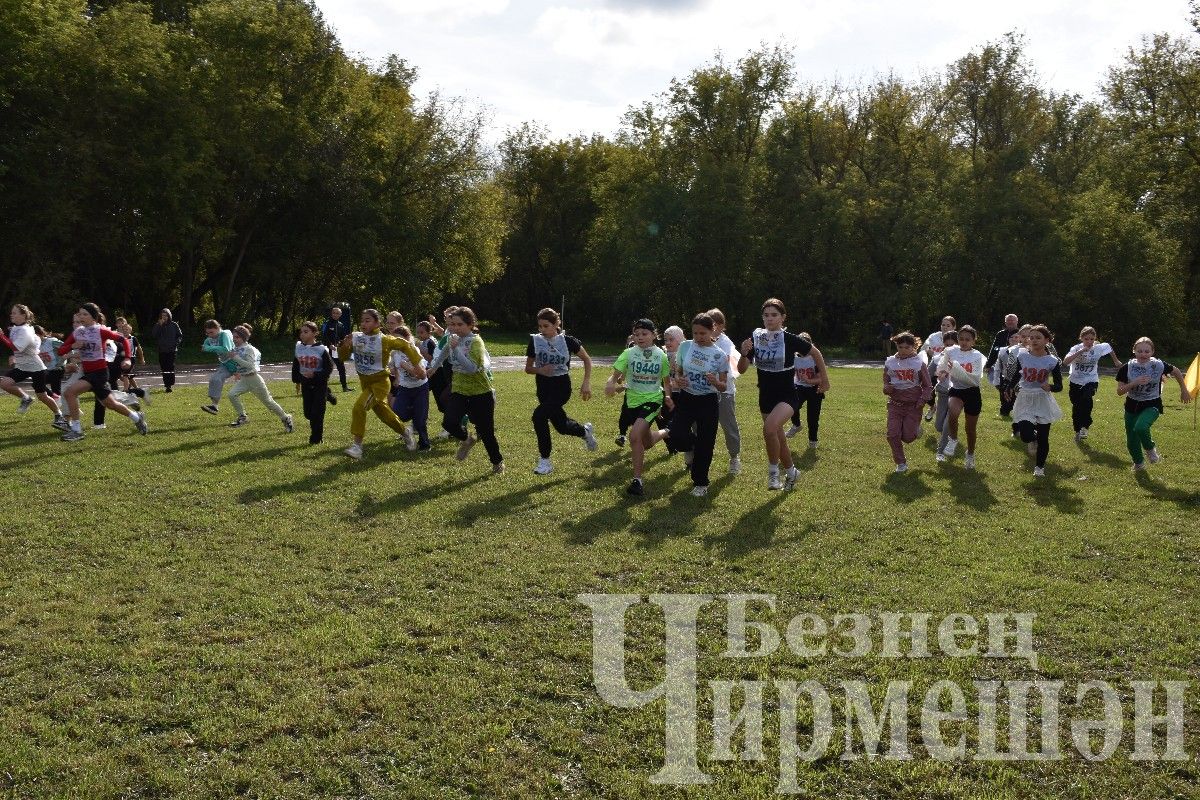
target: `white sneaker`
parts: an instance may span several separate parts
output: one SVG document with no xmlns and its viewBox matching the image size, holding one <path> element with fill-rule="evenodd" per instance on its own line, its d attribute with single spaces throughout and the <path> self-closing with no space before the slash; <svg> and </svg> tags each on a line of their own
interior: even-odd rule
<svg viewBox="0 0 1200 800">
<path fill-rule="evenodd" d="M 956 439 L 948 439 L 943 449 L 943 452 L 948 459 L 955 455 L 958 443 Z"/>
<path fill-rule="evenodd" d="M 505 472 L 505 466 L 504 462 L 500 462 L 492 465 L 492 474 L 501 474 Z"/>
<path fill-rule="evenodd" d="M 796 435 L 803 429 L 803 425 L 793 425 L 785 434 L 786 438 L 792 438 Z"/>
<path fill-rule="evenodd" d="M 539 458 L 537 463 L 533 471 L 535 474 L 544 475 L 551 473 L 554 468 L 550 459 L 548 458 Z"/>
<path fill-rule="evenodd" d="M 929 422 L 933 420 L 934 416 L 934 410 L 930 408 L 926 410 L 923 418 L 925 422 Z"/>
<path fill-rule="evenodd" d="M 241 427 L 248 424 L 248 415 L 242 414 L 237 417 L 229 426 L 234 428 Z"/>
<path fill-rule="evenodd" d="M 344 450 L 345 455 L 357 460 L 363 458 L 363 449 L 361 444 L 355 443 Z"/>
<path fill-rule="evenodd" d="M 771 473 L 768 478 L 768 490 L 779 490 L 783 488 L 783 481 L 778 473 Z"/>
<path fill-rule="evenodd" d="M 475 444 L 477 440 L 473 435 L 468 435 L 467 439 L 462 441 L 459 446 L 456 453 L 456 459 L 459 461 L 465 461 L 471 449 Z"/>
<path fill-rule="evenodd" d="M 788 490 L 793 489 L 801 472 L 794 465 L 785 475 L 783 489 Z"/>
<path fill-rule="evenodd" d="M 102 430 L 107 428 L 107 425 L 103 423 L 99 424 L 98 424 L 91 426 L 95 430 Z"/>
<path fill-rule="evenodd" d="M 585 443 L 588 450 L 593 452 L 598 449 L 598 443 L 594 435 L 593 424 L 590 422 L 583 424 Z"/>
<path fill-rule="evenodd" d="M 1081 428 L 1077 435 L 1079 440 L 1087 440 L 1089 433 L 1089 429 L 1086 427 Z"/>
<path fill-rule="evenodd" d="M 808 448 L 811 450 L 815 450 L 818 449 L 819 443 L 811 439 L 808 444 Z"/>
<path fill-rule="evenodd" d="M 935 459 L 938 463 L 942 463 L 946 461 L 946 455 L 940 451 L 935 454 Z"/>
<path fill-rule="evenodd" d="M 1158 452 L 1156 447 L 1147 451 L 1146 452 L 1147 458 L 1150 464 L 1157 464 L 1162 460 L 1162 456 Z"/>
<path fill-rule="evenodd" d="M 730 459 L 728 472 L 732 475 L 740 474 L 741 470 L 741 466 L 740 457 L 734 457 Z"/>
<path fill-rule="evenodd" d="M 1026 450 L 1028 455 L 1032 456 L 1036 456 L 1037 452 L 1037 446 L 1036 442 L 1030 442 L 1026 444 Z"/>
<path fill-rule="evenodd" d="M 1145 462 L 1141 463 L 1135 463 L 1133 466 L 1133 472 L 1144 472 L 1147 468 Z"/>
<path fill-rule="evenodd" d="M 282 421 L 285 431 L 285 432 L 289 434 L 294 432 L 294 421 L 293 416 L 289 414 L 284 417 Z"/>
<path fill-rule="evenodd" d="M 417 448 L 417 443 L 411 428 L 406 426 L 402 435 L 405 446 L 408 451 L 415 451 Z"/>
<path fill-rule="evenodd" d="M 907 463 L 901 463 L 896 465 L 895 470 L 896 473 L 905 473 L 908 471 L 908 467 Z"/>
<path fill-rule="evenodd" d="M 33 404 L 35 401 L 35 397 L 26 394 L 20 401 L 17 411 L 18 414 L 25 414 Z"/>
<path fill-rule="evenodd" d="M 1044 477 L 1045 475 L 1044 468 L 1040 467 L 1035 467 L 1033 471 L 1034 477 Z"/>
<path fill-rule="evenodd" d="M 975 469 L 975 458 L 973 454 L 969 453 L 964 457 L 964 463 L 963 465 L 965 469 Z"/>
<path fill-rule="evenodd" d="M 442 428 L 437 434 L 435 438 L 440 439 L 446 439 L 450 437 L 449 432 Z"/>
<path fill-rule="evenodd" d="M 701 497 L 706 496 L 708 488 L 707 486 L 695 486 L 691 491 L 691 495 L 697 497 Z"/>
</svg>

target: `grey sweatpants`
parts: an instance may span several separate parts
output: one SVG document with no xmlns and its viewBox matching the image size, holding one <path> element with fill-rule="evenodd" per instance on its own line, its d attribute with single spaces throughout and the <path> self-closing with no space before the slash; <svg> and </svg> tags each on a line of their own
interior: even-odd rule
<svg viewBox="0 0 1200 800">
<path fill-rule="evenodd" d="M 272 397 L 261 375 L 255 373 L 247 375 L 242 375 L 228 394 L 229 399 L 239 417 L 245 414 L 244 408 L 240 399 L 241 395 L 248 392 L 253 394 L 270 410 L 282 420 L 287 417 L 287 413 Z"/>
<path fill-rule="evenodd" d="M 723 394 L 720 397 L 718 409 L 719 413 L 719 424 L 724 434 L 725 442 L 730 458 L 737 458 L 740 454 L 740 435 L 735 410 L 735 394 Z"/>
<path fill-rule="evenodd" d="M 223 365 L 211 374 L 208 380 L 208 395 L 213 405 L 219 405 L 221 398 L 225 381 L 232 377 L 231 373 Z"/>
</svg>

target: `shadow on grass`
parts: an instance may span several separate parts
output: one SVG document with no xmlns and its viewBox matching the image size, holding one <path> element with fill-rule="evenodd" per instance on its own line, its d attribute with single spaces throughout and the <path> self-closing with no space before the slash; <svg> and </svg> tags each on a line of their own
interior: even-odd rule
<svg viewBox="0 0 1200 800">
<path fill-rule="evenodd" d="M 932 494 L 933 489 L 925 483 L 923 475 L 911 469 L 907 472 L 903 473 L 892 472 L 885 478 L 880 487 L 884 492 L 892 496 L 899 502 L 907 504 Z"/>
<path fill-rule="evenodd" d="M 1087 439 L 1076 443 L 1080 451 L 1093 463 L 1122 470 L 1129 465 L 1129 461 L 1125 459 L 1106 452 L 1096 450 L 1087 443 Z"/>
<path fill-rule="evenodd" d="M 958 502 L 979 511 L 986 511 L 997 503 L 997 499 L 988 486 L 984 477 L 976 470 L 963 468 L 956 465 L 949 470 L 949 492 Z"/>
<path fill-rule="evenodd" d="M 566 477 L 533 484 L 519 491 L 506 493 L 501 497 L 467 504 L 458 510 L 458 520 L 461 525 L 471 525 L 483 517 L 495 517 L 508 515 L 513 509 L 528 505 L 534 496 L 567 481 Z M 361 515 L 370 516 L 364 513 L 360 510 Z M 468 483 L 478 483 L 478 481 L 471 481 Z M 436 487 L 439 492 L 442 487 Z"/>
<path fill-rule="evenodd" d="M 308 473 L 292 481 L 273 485 L 248 487 L 238 497 L 239 504 L 250 504 L 294 493 L 308 494 L 326 487 L 343 475 L 366 471 L 377 468 L 377 464 L 360 460 L 356 461 L 344 457 L 330 462 L 315 473 Z"/>
<path fill-rule="evenodd" d="M 1072 468 L 1068 469 L 1049 462 L 1045 468 L 1045 477 L 1041 478 L 1032 477 L 1024 483 L 1024 487 L 1037 504 L 1044 507 L 1051 507 L 1061 513 L 1075 515 L 1082 514 L 1084 504 L 1072 483 L 1079 470 Z"/>
<path fill-rule="evenodd" d="M 1187 508 L 1200 508 L 1200 491 L 1187 491 L 1171 487 L 1152 477 L 1147 472 L 1141 471 L 1134 474 L 1137 484 L 1155 498 L 1171 501 Z"/>
<path fill-rule="evenodd" d="M 721 533 L 712 533 L 705 536 L 704 541 L 705 546 L 719 550 L 722 557 L 728 560 L 738 560 L 757 550 L 769 547 L 773 544 L 780 522 L 775 514 L 776 508 L 792 493 L 780 490 L 772 492 L 766 500 L 748 511 L 732 523 L 727 530 Z M 806 526 L 801 536 L 805 536 L 813 530 L 812 524 Z"/>
<path fill-rule="evenodd" d="M 234 453 L 209 463 L 210 468 L 230 464 L 270 459 L 307 446 L 307 439 L 301 437 L 290 439 L 290 444 L 264 449 L 249 449 L 245 451 Z"/>
<path fill-rule="evenodd" d="M 362 493 L 354 511 L 359 517 L 367 519 L 387 513 L 403 513 L 420 504 L 476 486 L 480 483 L 481 477 L 468 478 L 454 483 L 439 483 L 429 486 L 422 486 L 406 490 L 381 500 L 377 500 L 367 492 Z M 496 512 L 506 512 L 508 508 L 507 504 L 496 503 Z"/>
</svg>

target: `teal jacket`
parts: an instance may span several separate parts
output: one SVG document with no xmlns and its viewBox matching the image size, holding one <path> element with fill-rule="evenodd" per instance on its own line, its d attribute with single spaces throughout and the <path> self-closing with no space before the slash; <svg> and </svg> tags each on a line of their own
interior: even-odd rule
<svg viewBox="0 0 1200 800">
<path fill-rule="evenodd" d="M 223 354 L 228 353 L 234 350 L 232 335 L 229 330 L 222 329 L 217 338 L 210 337 L 206 338 L 202 346 L 202 351 L 219 354 Z M 238 368 L 237 362 L 231 359 L 221 362 L 224 367 L 231 373 L 236 373 Z"/>
</svg>

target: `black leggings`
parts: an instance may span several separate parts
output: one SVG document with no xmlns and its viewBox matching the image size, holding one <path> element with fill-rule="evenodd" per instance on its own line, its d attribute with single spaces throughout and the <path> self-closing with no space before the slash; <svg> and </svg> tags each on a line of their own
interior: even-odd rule
<svg viewBox="0 0 1200 800">
<path fill-rule="evenodd" d="M 1016 424 L 1021 438 L 1026 444 L 1036 441 L 1037 445 L 1036 454 L 1036 467 L 1044 467 L 1048 456 L 1049 444 L 1050 424 L 1036 424 L 1026 419 Z"/>
<path fill-rule="evenodd" d="M 693 395 L 687 392 L 680 392 L 675 397 L 676 406 L 673 412 L 670 427 L 671 434 L 666 441 L 671 442 L 676 451 L 693 452 L 691 474 L 694 486 L 709 486 L 709 469 L 712 461 L 718 427 L 720 394 Z M 691 429 L 694 423 L 696 430 L 694 436 Z"/>
<path fill-rule="evenodd" d="M 334 355 L 332 359 L 339 375 L 339 379 L 343 390 L 347 390 L 346 371 L 345 364 L 343 360 Z M 332 345 L 331 349 L 336 348 L 336 345 Z"/>
<path fill-rule="evenodd" d="M 493 465 L 501 463 L 503 459 L 495 433 L 494 419 L 495 401 L 494 393 L 490 391 L 477 395 L 465 395 L 452 392 L 447 400 L 443 428 L 454 438 L 464 442 L 469 436 L 461 421 L 464 415 L 475 425 L 477 438 L 484 444 L 490 460 Z"/>
<path fill-rule="evenodd" d="M 323 383 L 313 384 L 301 383 L 301 389 L 304 417 L 309 421 L 311 431 L 309 440 L 310 444 L 319 444 L 323 438 L 323 426 L 329 389 L 327 383 Z"/>
<path fill-rule="evenodd" d="M 584 438 L 585 433 L 583 425 L 569 418 L 564 407 L 571 397 L 572 387 L 569 375 L 552 377 L 537 376 L 537 396 L 539 405 L 533 410 L 532 421 L 537 438 L 540 458 L 549 458 L 552 451 L 552 443 L 550 431 L 551 423 L 559 434 Z"/>
<path fill-rule="evenodd" d="M 797 405 L 792 417 L 792 425 L 797 427 L 800 423 L 800 408 L 806 406 L 806 419 L 809 433 L 808 437 L 810 441 L 817 441 L 821 410 L 825 395 L 820 392 L 798 388 L 797 393 Z"/>
<path fill-rule="evenodd" d="M 1092 413 L 1094 402 L 1094 397 L 1098 388 L 1098 383 L 1079 384 L 1069 383 L 1069 398 L 1072 405 L 1072 419 L 1074 431 L 1078 432 L 1081 428 L 1089 428 L 1093 425 Z"/>
<path fill-rule="evenodd" d="M 61 368 L 46 371 L 46 375 L 49 391 L 55 395 L 61 395 L 61 387 L 65 371 Z"/>
<path fill-rule="evenodd" d="M 163 384 L 166 389 L 171 389 L 176 381 L 175 365 L 177 353 L 174 350 L 169 352 L 159 352 L 158 357 L 162 378 Z"/>
</svg>

